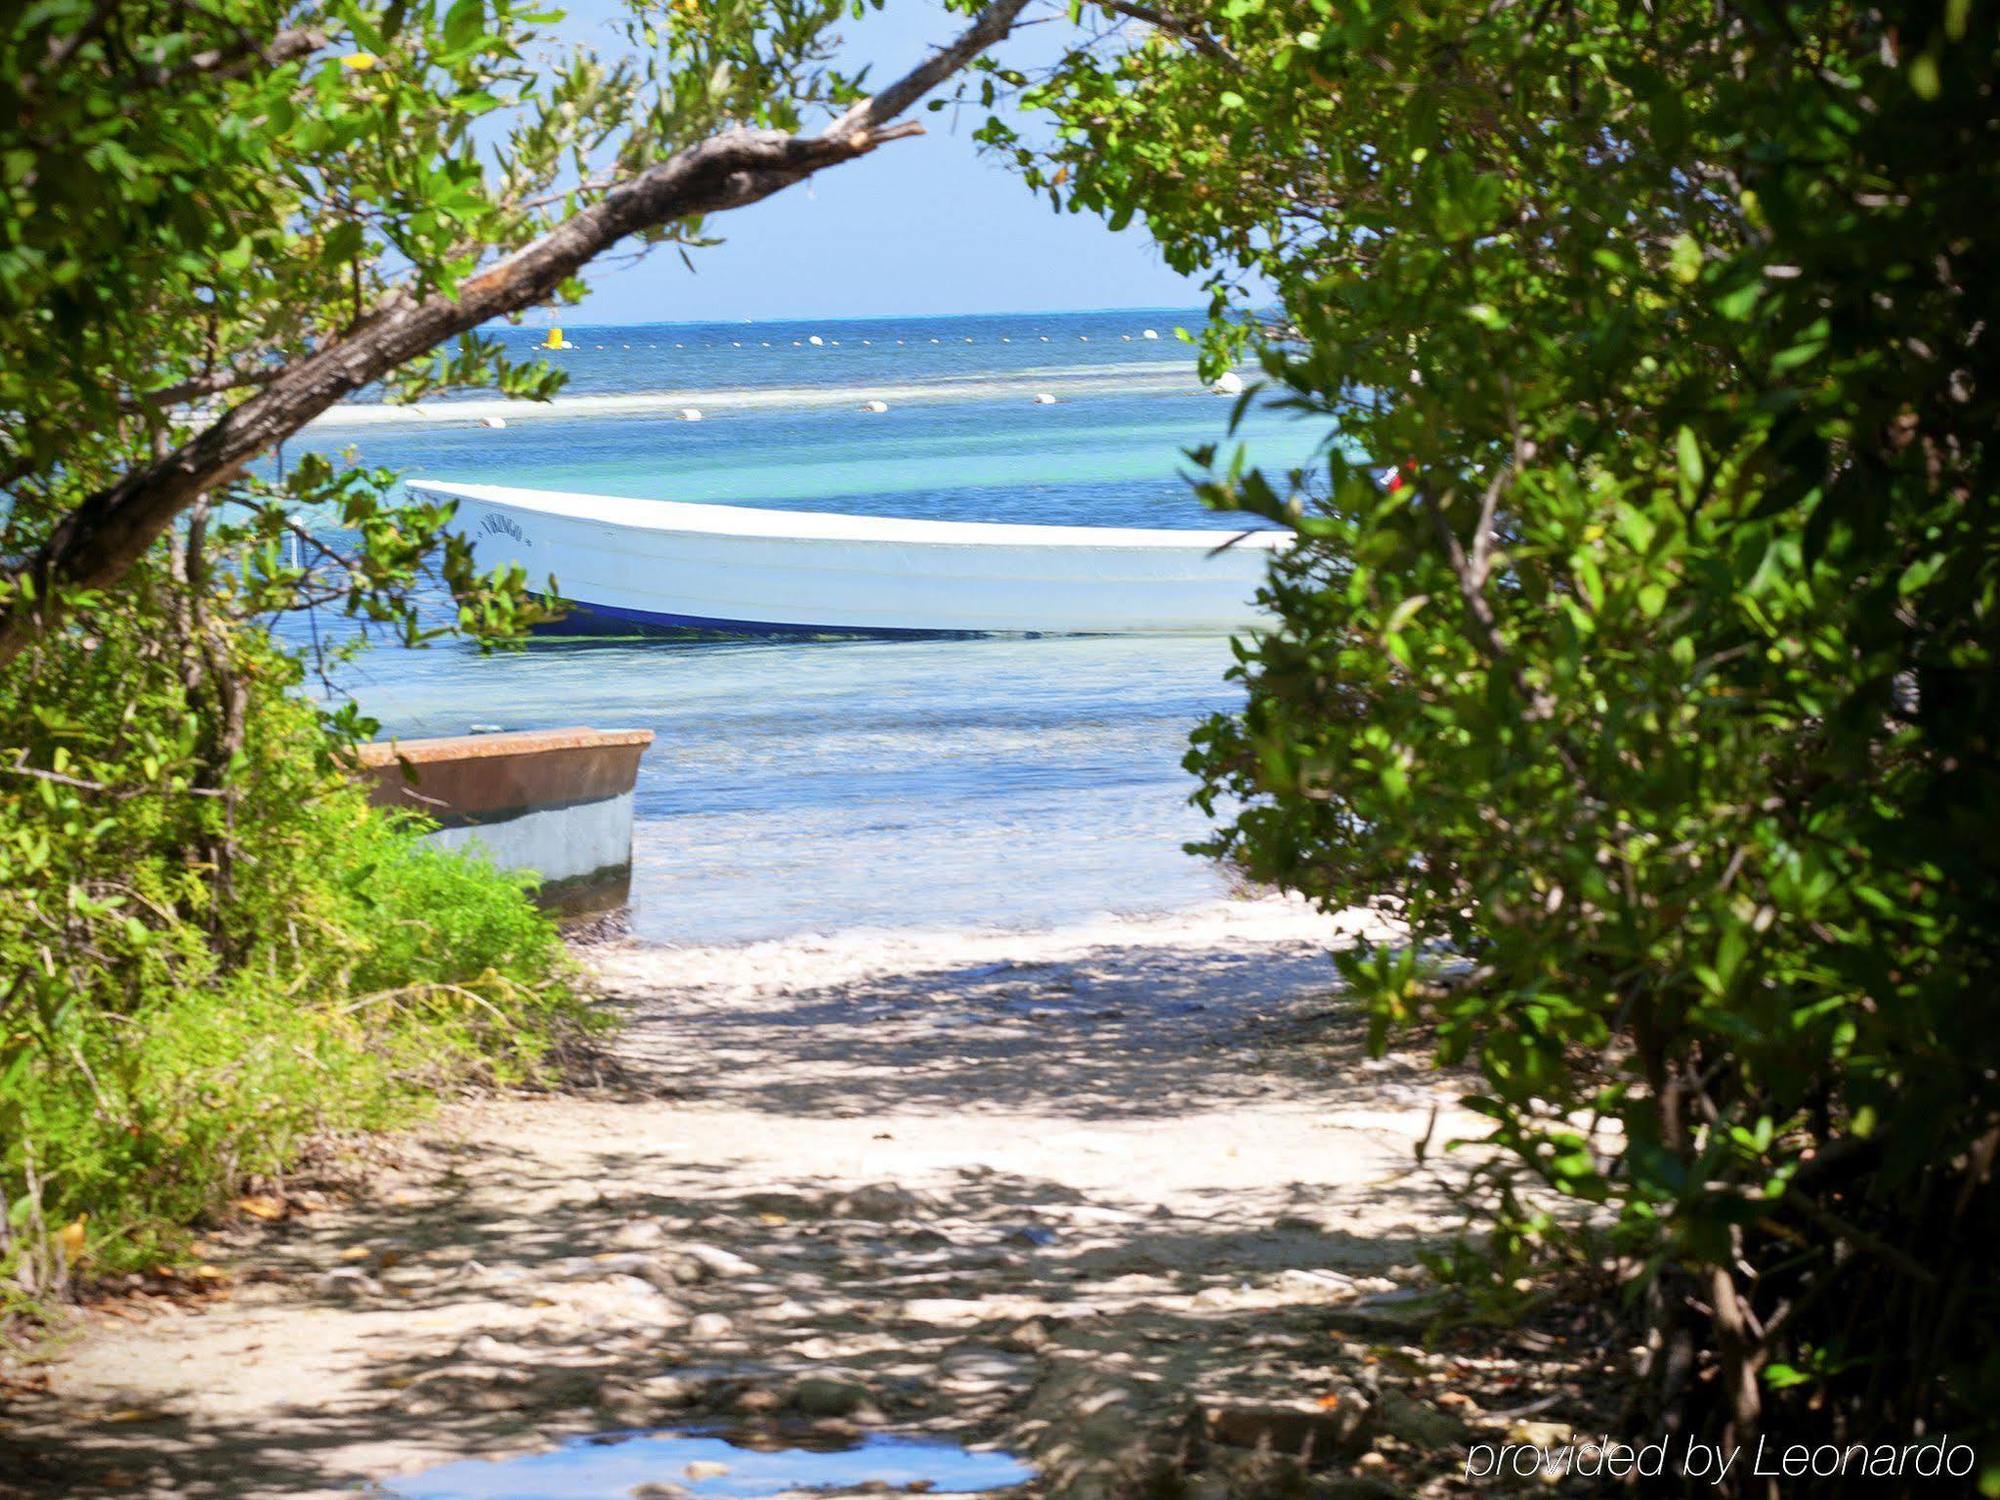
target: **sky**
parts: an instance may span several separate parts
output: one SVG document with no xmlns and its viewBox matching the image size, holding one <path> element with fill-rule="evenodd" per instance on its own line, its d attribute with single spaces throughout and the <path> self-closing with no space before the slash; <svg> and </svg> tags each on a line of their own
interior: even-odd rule
<svg viewBox="0 0 2000 1500">
<path fill-rule="evenodd" d="M 1206 302 L 1196 283 L 1168 269 L 1138 224 L 1114 235 L 1096 216 L 1058 213 L 996 161 L 984 158 L 969 136 L 982 119 L 978 110 L 928 112 L 916 109 L 928 132 L 826 171 L 761 203 L 714 217 L 709 227 L 727 242 L 693 253 L 694 275 L 668 246 L 633 266 L 597 269 L 588 301 L 562 315 L 574 323 L 854 317 L 1119 308 L 1193 308 Z M 849 69 L 868 61 L 873 82 L 892 81 L 964 24 L 932 0 L 890 0 L 885 10 L 848 25 L 841 63 Z M 568 0 L 565 34 L 624 45 L 604 24 L 616 0 Z M 1010 39 L 1002 57 L 1047 50 L 1055 25 Z"/>
</svg>

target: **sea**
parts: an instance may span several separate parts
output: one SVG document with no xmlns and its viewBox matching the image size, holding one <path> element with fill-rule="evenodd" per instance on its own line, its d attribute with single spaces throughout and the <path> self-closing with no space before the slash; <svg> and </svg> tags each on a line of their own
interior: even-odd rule
<svg viewBox="0 0 2000 1500">
<path fill-rule="evenodd" d="M 635 791 L 634 867 L 628 926 L 642 940 L 681 944 L 738 942 L 867 929 L 1033 928 L 1201 905 L 1227 893 L 1227 874 L 1183 848 L 1207 831 L 1181 763 L 1194 725 L 1241 702 L 1228 637 L 536 640 L 521 651 L 487 655 L 455 640 L 413 650 L 385 643 L 334 669 L 324 694 L 357 703 L 398 737 L 580 725 L 652 730 Z M 470 396 L 406 408 L 359 402 L 335 411 L 289 443 L 418 479 L 495 483 L 635 497 L 902 517 L 1234 530 L 1247 523 L 1203 509 L 1186 481 L 1188 447 L 1241 441 L 1267 469 L 1309 463 L 1325 429 L 1254 398 L 1231 435 L 1234 400 L 1206 388 L 1180 330 L 1200 327 L 1196 309 L 563 328 L 566 388 L 548 404 Z M 345 628 L 324 614 L 285 620 L 288 639 L 330 641 Z M 547 336 L 537 326 L 498 334 L 521 353 Z"/>
</svg>

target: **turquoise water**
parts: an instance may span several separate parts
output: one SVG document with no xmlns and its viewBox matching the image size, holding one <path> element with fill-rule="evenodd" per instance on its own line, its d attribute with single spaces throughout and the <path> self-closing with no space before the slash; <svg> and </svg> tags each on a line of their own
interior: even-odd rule
<svg viewBox="0 0 2000 1500">
<path fill-rule="evenodd" d="M 520 654 L 483 658 L 464 646 L 370 652 L 337 682 L 393 733 L 408 735 L 581 724 L 654 730 L 636 790 L 634 929 L 660 941 L 738 940 L 858 927 L 1040 926 L 1103 912 L 1160 911 L 1219 895 L 1219 875 L 1180 850 L 1204 825 L 1187 804 L 1186 733 L 1205 714 L 1234 705 L 1229 642 L 1222 637 L 827 641 L 539 641 Z M 1241 526 L 1202 510 L 1180 477 L 1187 445 L 1224 441 L 1232 402 L 1204 391 L 1172 327 L 1193 312 L 567 329 L 572 386 L 551 408 L 435 405 L 426 421 L 337 420 L 314 432 L 313 444 L 420 477 L 746 505 L 932 518 L 1186 527 Z M 1307 461 L 1320 432 L 1285 416 L 1253 410 L 1241 434 L 1267 466 Z M 505 412 L 504 431 L 476 424 L 486 411 Z M 857 409 L 885 391 L 886 414 Z M 678 420 L 681 405 L 699 406 L 703 421 Z"/>
</svg>

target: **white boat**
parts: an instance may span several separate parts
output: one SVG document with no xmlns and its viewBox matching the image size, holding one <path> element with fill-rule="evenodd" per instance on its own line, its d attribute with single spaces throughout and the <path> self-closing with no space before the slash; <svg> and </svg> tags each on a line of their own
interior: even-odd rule
<svg viewBox="0 0 2000 1500">
<path fill-rule="evenodd" d="M 480 567 L 519 563 L 534 588 L 552 576 L 573 610 L 558 629 L 597 634 L 662 628 L 762 634 L 1223 633 L 1252 629 L 1264 620 L 1255 598 L 1274 550 L 1290 543 L 1287 532 L 1107 528 L 901 519 L 625 498 L 421 480 L 408 488 L 458 505 L 456 524 L 472 540 Z"/>
</svg>

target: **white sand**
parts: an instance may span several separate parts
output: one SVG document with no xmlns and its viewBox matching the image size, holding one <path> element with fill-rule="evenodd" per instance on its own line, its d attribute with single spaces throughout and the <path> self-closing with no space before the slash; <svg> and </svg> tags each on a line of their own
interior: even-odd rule
<svg viewBox="0 0 2000 1500">
<path fill-rule="evenodd" d="M 862 934 L 710 948 L 607 947 L 594 955 L 610 998 L 630 1011 L 615 1084 L 580 1094 L 489 1099 L 450 1108 L 356 1202 L 241 1231 L 218 1252 L 239 1290 L 207 1311 L 162 1313 L 139 1325 L 99 1316 L 55 1368 L 52 1397 L 13 1413 L 13 1474 L 22 1494 L 325 1495 L 453 1458 L 528 1451 L 580 1433 L 720 1414 L 762 1422 L 799 1406 L 801 1377 L 824 1376 L 863 1404 L 841 1421 L 1004 1441 L 1071 1478 L 1080 1462 L 1075 1407 L 1121 1400 L 1114 1433 L 1172 1413 L 1195 1391 L 1294 1392 L 1329 1372 L 1324 1312 L 1414 1279 L 1417 1251 L 1455 1221 L 1441 1181 L 1411 1153 L 1439 1108 L 1438 1139 L 1478 1127 L 1420 1058 L 1366 1059 L 1360 1019 L 1333 994 L 1328 921 L 1291 902 L 1263 899 L 1032 934 Z M 1339 927 L 1385 930 L 1364 912 Z"/>
</svg>

